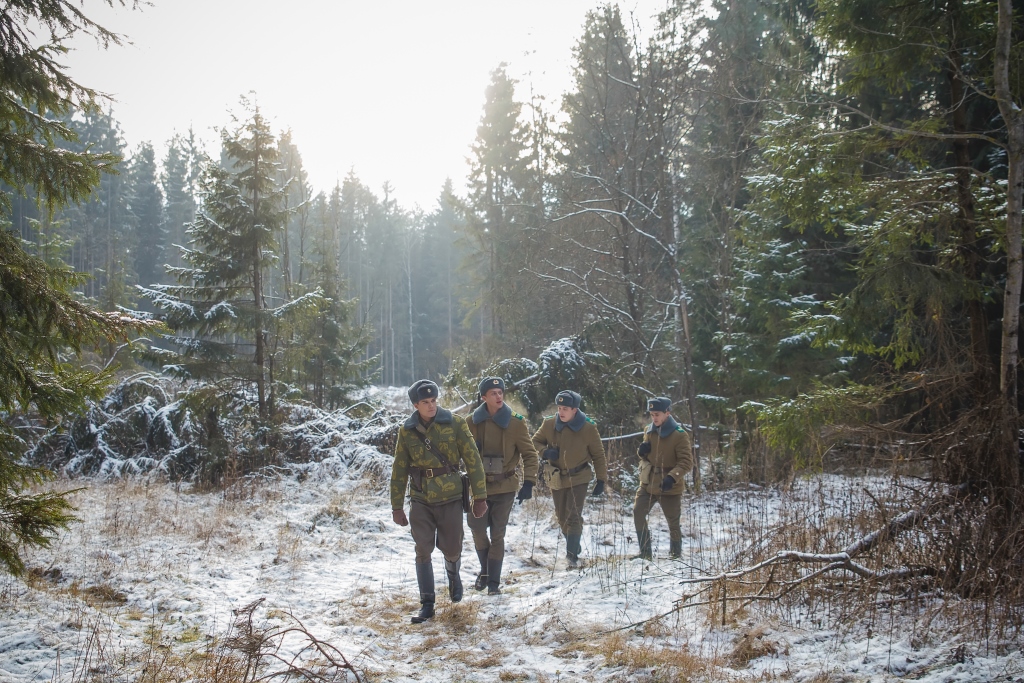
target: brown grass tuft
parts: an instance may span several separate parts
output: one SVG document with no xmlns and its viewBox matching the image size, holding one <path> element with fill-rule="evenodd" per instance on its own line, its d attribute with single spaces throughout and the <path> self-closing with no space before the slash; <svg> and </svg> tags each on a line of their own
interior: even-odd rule
<svg viewBox="0 0 1024 683">
<path fill-rule="evenodd" d="M 123 604 L 127 603 L 127 596 L 123 593 L 106 584 L 97 584 L 99 585 L 90 586 L 81 591 L 81 595 L 84 601 L 93 606 L 100 605 Z"/>
<path fill-rule="evenodd" d="M 434 619 L 435 623 L 442 625 L 449 629 L 462 633 L 468 632 L 477 622 L 480 606 L 475 602 L 469 603 L 463 602 L 461 603 L 451 604 L 438 610 Z"/>
<path fill-rule="evenodd" d="M 762 627 L 757 627 L 744 633 L 735 641 L 733 649 L 728 658 L 731 665 L 736 668 L 746 668 L 750 662 L 758 658 L 779 653 L 779 645 L 766 637 L 768 632 Z"/>
</svg>

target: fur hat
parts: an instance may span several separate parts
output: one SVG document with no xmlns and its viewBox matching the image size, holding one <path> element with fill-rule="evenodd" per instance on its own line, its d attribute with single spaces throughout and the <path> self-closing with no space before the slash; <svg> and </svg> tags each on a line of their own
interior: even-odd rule
<svg viewBox="0 0 1024 683">
<path fill-rule="evenodd" d="M 411 402 L 415 404 L 424 399 L 429 398 L 437 398 L 439 395 L 439 389 L 436 383 L 427 379 L 421 379 L 416 382 L 409 388 L 408 395 Z"/>
<path fill-rule="evenodd" d="M 581 396 L 576 392 L 569 390 L 563 390 L 556 395 L 555 402 L 557 406 L 565 406 L 578 409 L 581 404 Z"/>
<path fill-rule="evenodd" d="M 497 388 L 502 390 L 504 392 L 506 388 L 504 380 L 501 377 L 486 377 L 482 379 L 478 387 L 478 391 L 481 396 L 485 395 L 488 390 Z"/>
<path fill-rule="evenodd" d="M 652 411 L 663 412 L 670 412 L 672 403 L 669 397 L 656 397 L 648 400 L 647 407 L 648 412 Z"/>
</svg>

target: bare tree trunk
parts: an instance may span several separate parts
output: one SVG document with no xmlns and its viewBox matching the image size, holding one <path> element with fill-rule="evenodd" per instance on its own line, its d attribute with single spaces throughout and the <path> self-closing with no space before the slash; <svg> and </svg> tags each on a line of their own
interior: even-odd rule
<svg viewBox="0 0 1024 683">
<path fill-rule="evenodd" d="M 268 414 L 265 391 L 264 360 L 265 352 L 265 334 L 263 328 L 263 280 L 260 243 L 256 236 L 256 227 L 258 220 L 258 209 L 259 195 L 258 190 L 254 186 L 253 193 L 252 215 L 253 219 L 253 269 L 252 280 L 255 315 L 255 352 L 256 380 L 258 399 L 258 411 L 261 419 L 266 419 Z M 253 171 L 254 177 L 259 178 L 258 158 Z"/>
<path fill-rule="evenodd" d="M 1024 116 L 1019 105 L 1013 101 L 1010 84 L 1009 63 L 1012 39 L 1012 0 L 998 0 L 998 18 L 995 57 L 995 93 L 999 108 L 1007 128 L 1008 185 L 1007 190 L 1006 229 L 1007 275 L 1005 288 L 1000 367 L 1000 392 L 1003 414 L 1001 453 L 996 456 L 998 463 L 993 469 L 993 479 L 1006 487 L 1016 488 L 1019 482 L 1018 449 L 1017 368 L 1019 360 L 1019 314 L 1022 278 L 1022 199 L 1024 195 Z"/>
<path fill-rule="evenodd" d="M 405 267 L 408 291 L 409 337 L 410 365 L 410 382 L 416 381 L 415 358 L 414 331 L 414 314 L 413 291 L 411 272 L 411 262 L 412 254 L 411 235 L 407 230 L 406 237 L 406 250 Z"/>
</svg>

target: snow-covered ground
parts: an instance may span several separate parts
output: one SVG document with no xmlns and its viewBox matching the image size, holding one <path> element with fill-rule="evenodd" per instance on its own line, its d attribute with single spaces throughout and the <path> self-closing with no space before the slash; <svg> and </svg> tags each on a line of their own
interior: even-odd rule
<svg viewBox="0 0 1024 683">
<path fill-rule="evenodd" d="M 366 681 L 762 681 L 1023 681 L 1024 662 L 1019 643 L 999 643 L 975 633 L 958 633 L 945 616 L 929 619 L 927 603 L 916 617 L 886 613 L 884 605 L 866 614 L 817 614 L 813 604 L 731 606 L 725 620 L 714 604 L 681 606 L 676 601 L 696 587 L 680 580 L 721 570 L 749 553 L 750 527 L 769 528 L 787 514 L 785 502 L 795 495 L 818 500 L 842 500 L 840 492 L 864 485 L 832 475 L 801 481 L 790 492 L 754 488 L 705 494 L 691 500 L 684 517 L 684 558 L 667 560 L 667 529 L 658 507 L 652 513 L 656 558 L 652 563 L 628 558 L 637 551 L 628 501 L 614 495 L 588 501 L 583 570 L 567 570 L 550 499 L 542 493 L 514 510 L 508 535 L 503 594 L 492 598 L 471 589 L 477 562 L 467 530 L 463 563 L 466 599 L 453 605 L 445 594 L 441 558 L 435 553 L 435 574 L 439 579 L 438 617 L 420 626 L 408 623 L 418 604 L 410 532 L 392 524 L 383 475 L 367 468 L 357 477 L 318 467 L 299 480 L 292 477 L 237 487 L 226 493 L 194 493 L 167 483 L 122 482 L 90 483 L 73 495 L 81 520 L 49 548 L 27 552 L 30 580 L 0 582 L 0 681 L 161 681 L 214 680 L 194 676 L 228 634 L 236 609 L 264 597 L 255 614 L 258 625 L 270 627 L 296 624 L 340 650 Z M 295 637 L 285 640 L 281 653 L 297 650 Z"/>
</svg>

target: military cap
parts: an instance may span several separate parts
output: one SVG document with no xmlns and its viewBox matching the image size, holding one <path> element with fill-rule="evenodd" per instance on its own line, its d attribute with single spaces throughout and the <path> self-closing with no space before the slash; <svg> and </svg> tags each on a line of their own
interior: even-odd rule
<svg viewBox="0 0 1024 683">
<path fill-rule="evenodd" d="M 478 387 L 478 393 L 482 396 L 491 389 L 500 389 L 504 392 L 506 387 L 504 380 L 499 377 L 485 377 L 480 383 Z"/>
<path fill-rule="evenodd" d="M 421 379 L 414 383 L 410 388 L 408 392 L 409 399 L 413 404 L 417 403 L 421 400 L 428 398 L 437 398 L 439 394 L 439 389 L 436 383 L 427 379 Z"/>
<path fill-rule="evenodd" d="M 671 406 L 671 400 L 667 397 L 656 397 L 648 400 L 647 405 L 647 411 L 670 412 Z"/>
<path fill-rule="evenodd" d="M 572 408 L 579 408 L 581 404 L 581 396 L 576 392 L 569 390 L 563 390 L 556 395 L 555 403 L 559 406 L 566 406 Z"/>
</svg>

